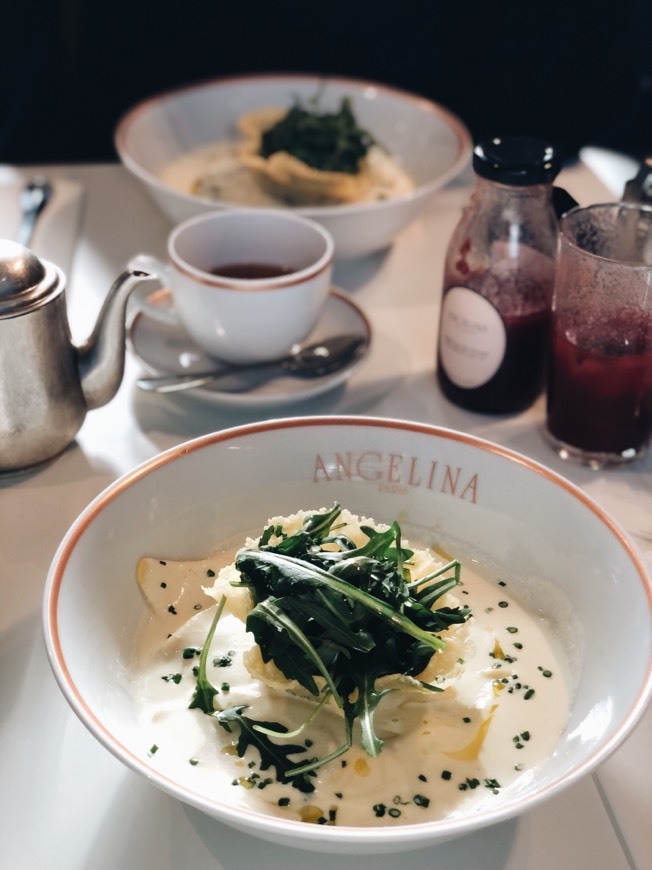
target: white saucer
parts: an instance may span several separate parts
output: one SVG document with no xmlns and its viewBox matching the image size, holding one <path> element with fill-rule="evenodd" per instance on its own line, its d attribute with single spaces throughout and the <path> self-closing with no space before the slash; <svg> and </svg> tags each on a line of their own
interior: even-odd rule
<svg viewBox="0 0 652 870">
<path fill-rule="evenodd" d="M 371 327 L 366 317 L 344 292 L 336 288 L 332 288 L 319 323 L 304 342 L 309 343 L 320 341 L 334 334 L 353 334 L 363 336 L 367 346 L 363 354 L 337 372 L 308 380 L 284 374 L 258 384 L 254 383 L 245 391 L 230 391 L 219 384 L 185 391 L 178 395 L 190 395 L 218 406 L 249 407 L 292 403 L 312 398 L 333 389 L 346 381 L 366 357 L 371 340 Z M 142 310 L 136 314 L 129 327 L 128 338 L 131 349 L 151 375 L 190 374 L 215 367 L 216 362 L 196 345 L 181 325 L 153 317 Z M 149 307 L 158 305 L 163 309 L 172 307 L 171 293 L 167 288 L 153 292 L 147 299 Z"/>
</svg>

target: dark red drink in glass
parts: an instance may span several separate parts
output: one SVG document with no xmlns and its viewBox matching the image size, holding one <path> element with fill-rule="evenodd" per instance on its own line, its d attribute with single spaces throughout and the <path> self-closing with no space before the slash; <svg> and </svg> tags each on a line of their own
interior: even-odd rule
<svg viewBox="0 0 652 870">
<path fill-rule="evenodd" d="M 551 360 L 548 381 L 548 431 L 557 441 L 570 447 L 581 445 L 583 450 L 595 454 L 609 454 L 626 458 L 640 453 L 647 444 L 652 426 L 652 315 L 638 315 L 634 312 L 621 312 L 616 319 L 616 329 L 635 338 L 624 346 L 617 343 L 610 349 L 609 338 L 596 331 L 594 344 L 582 348 L 571 341 L 553 321 Z"/>
<path fill-rule="evenodd" d="M 593 206 L 572 211 L 562 220 L 559 264 L 554 296 L 547 387 L 547 436 L 562 458 L 575 458 L 593 467 L 626 462 L 641 456 L 648 448 L 652 426 L 652 210 L 623 204 Z"/>
</svg>

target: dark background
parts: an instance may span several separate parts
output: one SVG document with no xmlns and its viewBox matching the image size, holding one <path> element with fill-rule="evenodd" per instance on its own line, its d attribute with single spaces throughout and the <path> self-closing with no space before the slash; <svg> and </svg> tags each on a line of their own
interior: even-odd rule
<svg viewBox="0 0 652 870">
<path fill-rule="evenodd" d="M 326 2 L 279 0 L 112 0 L 4 0 L 0 62 L 0 163 L 114 161 L 113 131 L 118 118 L 138 100 L 179 85 L 239 72 L 276 71 L 318 72 L 359 77 L 402 87 L 440 102 L 463 118 L 475 139 L 488 135 L 525 134 L 546 137 L 571 158 L 583 144 L 599 144 L 641 157 L 652 152 L 652 0 L 552 0 L 548 2 L 435 0 L 330 0 Z"/>
</svg>

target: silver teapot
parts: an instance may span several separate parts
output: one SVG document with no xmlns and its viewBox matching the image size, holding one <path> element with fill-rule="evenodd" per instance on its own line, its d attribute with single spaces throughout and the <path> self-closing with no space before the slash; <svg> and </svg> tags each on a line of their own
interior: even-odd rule
<svg viewBox="0 0 652 870">
<path fill-rule="evenodd" d="M 157 281 L 149 273 L 132 270 L 123 271 L 110 289 L 90 338 L 80 347 L 73 345 L 66 311 L 65 276 L 56 265 L 39 259 L 28 249 L 14 242 L 0 240 L 0 473 L 14 472 L 47 461 L 60 453 L 73 441 L 85 418 L 87 411 L 106 404 L 117 392 L 124 373 L 126 305 L 131 291 L 143 281 Z"/>
</svg>

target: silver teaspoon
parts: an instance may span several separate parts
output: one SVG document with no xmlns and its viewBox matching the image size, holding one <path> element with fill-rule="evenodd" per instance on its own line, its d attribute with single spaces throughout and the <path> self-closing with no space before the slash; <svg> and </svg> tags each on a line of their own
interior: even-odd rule
<svg viewBox="0 0 652 870">
<path fill-rule="evenodd" d="M 277 360 L 252 363 L 240 365 L 225 365 L 218 369 L 202 372 L 140 378 L 137 382 L 138 387 L 149 392 L 166 393 L 192 389 L 212 384 L 225 377 L 243 374 L 249 372 L 263 372 L 271 376 L 292 375 L 304 378 L 315 378 L 334 373 L 361 357 L 368 345 L 368 340 L 365 336 L 344 334 L 331 337 L 307 346 L 299 346 L 288 356 Z M 259 385 L 260 381 L 256 380 L 255 386 Z"/>
<path fill-rule="evenodd" d="M 52 188 L 49 182 L 43 176 L 37 176 L 26 184 L 20 193 L 21 221 L 18 233 L 18 243 L 29 248 L 38 218 L 47 204 L 52 194 Z"/>
</svg>

